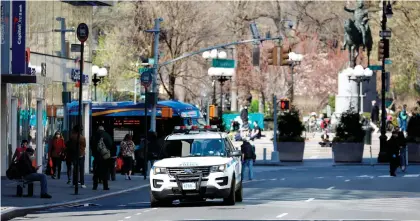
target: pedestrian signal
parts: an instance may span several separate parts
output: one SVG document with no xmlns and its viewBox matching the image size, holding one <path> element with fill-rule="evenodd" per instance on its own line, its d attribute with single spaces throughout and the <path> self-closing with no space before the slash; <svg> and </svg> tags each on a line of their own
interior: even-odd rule
<svg viewBox="0 0 420 221">
<path fill-rule="evenodd" d="M 284 111 L 285 110 L 289 110 L 289 106 L 290 108 L 289 104 L 289 100 L 283 99 L 280 101 L 280 109 Z"/>
</svg>

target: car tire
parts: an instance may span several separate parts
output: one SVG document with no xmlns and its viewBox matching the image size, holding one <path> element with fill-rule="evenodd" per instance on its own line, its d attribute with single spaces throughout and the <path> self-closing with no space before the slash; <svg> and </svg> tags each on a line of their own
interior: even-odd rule
<svg viewBox="0 0 420 221">
<path fill-rule="evenodd" d="M 236 202 L 242 202 L 243 200 L 243 185 L 241 180 L 240 186 L 238 190 L 236 190 L 235 195 L 236 195 L 235 198 Z"/>
<path fill-rule="evenodd" d="M 233 178 L 231 183 L 231 187 L 229 196 L 228 197 L 223 199 L 223 203 L 226 205 L 233 205 L 231 206 L 235 205 L 236 201 L 236 197 L 235 184 L 236 186 L 235 181 L 236 183 L 235 178 Z M 232 176 L 235 177 L 235 175 Z"/>
<path fill-rule="evenodd" d="M 160 201 L 156 199 L 153 195 L 151 191 L 150 192 L 150 204 L 151 208 L 161 207 L 163 206 L 163 202 Z"/>
</svg>

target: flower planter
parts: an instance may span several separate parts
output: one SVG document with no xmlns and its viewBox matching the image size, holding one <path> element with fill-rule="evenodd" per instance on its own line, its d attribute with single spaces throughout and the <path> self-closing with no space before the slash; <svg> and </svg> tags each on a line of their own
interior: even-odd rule
<svg viewBox="0 0 420 221">
<path fill-rule="evenodd" d="M 364 145 L 364 143 L 333 143 L 332 149 L 334 158 L 334 162 L 345 163 L 361 163 L 363 159 Z"/>
<path fill-rule="evenodd" d="M 279 156 L 281 162 L 302 162 L 304 153 L 305 142 L 278 142 L 277 145 Z"/>
<path fill-rule="evenodd" d="M 420 143 L 407 143 L 408 153 L 408 161 L 412 163 L 420 163 Z"/>
</svg>

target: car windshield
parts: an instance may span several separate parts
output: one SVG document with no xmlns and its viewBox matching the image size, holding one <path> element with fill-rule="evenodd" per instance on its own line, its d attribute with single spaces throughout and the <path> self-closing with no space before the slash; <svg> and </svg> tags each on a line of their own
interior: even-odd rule
<svg viewBox="0 0 420 221">
<path fill-rule="evenodd" d="M 164 158 L 177 157 L 205 156 L 226 156 L 226 153 L 222 139 L 187 139 L 183 140 L 169 140 L 165 141 L 163 156 Z"/>
</svg>

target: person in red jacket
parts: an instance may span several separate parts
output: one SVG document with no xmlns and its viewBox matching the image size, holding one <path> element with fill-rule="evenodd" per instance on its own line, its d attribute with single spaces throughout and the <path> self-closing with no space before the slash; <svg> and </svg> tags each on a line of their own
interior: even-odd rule
<svg viewBox="0 0 420 221">
<path fill-rule="evenodd" d="M 64 152 L 65 150 L 65 142 L 60 132 L 58 130 L 51 142 L 51 147 L 49 151 L 49 155 L 52 160 L 52 164 L 53 173 L 52 177 L 53 179 L 57 178 L 60 179 L 61 167 L 62 162 L 65 158 Z"/>
<path fill-rule="evenodd" d="M 21 145 L 20 147 L 16 148 L 15 152 L 12 158 L 12 162 L 18 161 L 26 150 L 27 150 L 28 146 L 28 141 L 26 140 L 22 140 Z"/>
</svg>

